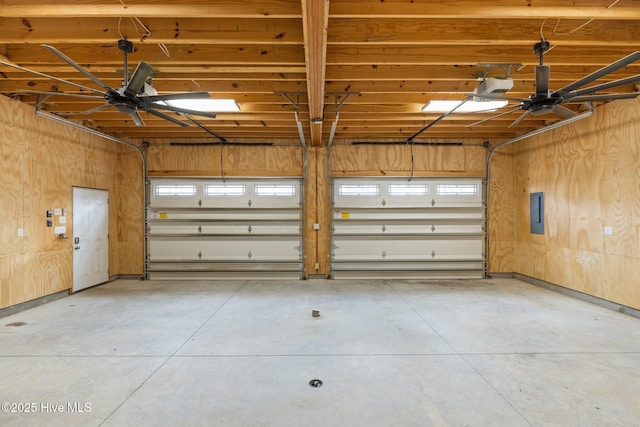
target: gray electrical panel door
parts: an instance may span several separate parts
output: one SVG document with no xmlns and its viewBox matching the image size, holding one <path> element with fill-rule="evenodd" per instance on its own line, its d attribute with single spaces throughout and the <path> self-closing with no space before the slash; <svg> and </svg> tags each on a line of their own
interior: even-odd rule
<svg viewBox="0 0 640 427">
<path fill-rule="evenodd" d="M 411 179 L 387 179 L 335 178 L 332 184 L 333 207 L 331 232 L 332 238 L 331 265 L 332 276 L 336 278 L 356 277 L 362 278 L 483 278 L 485 268 L 484 245 L 484 213 L 482 179 L 429 178 Z"/>
<path fill-rule="evenodd" d="M 146 272 L 150 279 L 206 279 L 229 278 L 301 278 L 303 271 L 302 236 L 301 183 L 300 179 L 228 179 L 154 178 L 149 180 L 148 224 Z"/>
</svg>

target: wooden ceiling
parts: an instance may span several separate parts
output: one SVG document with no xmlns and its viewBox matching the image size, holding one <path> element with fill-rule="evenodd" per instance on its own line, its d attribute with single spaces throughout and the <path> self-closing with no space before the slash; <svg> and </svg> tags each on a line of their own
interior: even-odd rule
<svg viewBox="0 0 640 427">
<path fill-rule="evenodd" d="M 422 106 L 434 99 L 461 100 L 478 85 L 481 77 L 513 77 L 514 87 L 507 95 L 527 98 L 535 89 L 535 67 L 539 62 L 532 46 L 544 36 L 553 46 L 545 55 L 545 63 L 551 66 L 550 89 L 559 88 L 637 50 L 640 37 L 640 3 L 635 0 L 560 0 L 448 1 L 390 0 L 87 0 L 65 1 L 37 0 L 4 0 L 0 5 L 0 56 L 16 65 L 96 88 L 95 84 L 39 45 L 52 45 L 113 87 L 121 87 L 124 58 L 116 43 L 124 36 L 134 43 L 135 51 L 129 55 L 129 69 L 142 60 L 154 66 L 153 86 L 160 94 L 205 90 L 214 98 L 235 98 L 242 111 L 234 113 L 219 113 L 216 119 L 198 119 L 212 131 L 229 142 L 276 142 L 300 140 L 297 116 L 307 145 L 327 145 L 337 119 L 333 141 L 405 141 L 440 115 L 422 112 Z M 55 95 L 45 100 L 40 108 L 121 138 L 197 140 L 217 140 L 215 136 L 194 125 L 184 128 L 142 112 L 146 126 L 135 126 L 128 115 L 111 108 L 90 115 L 77 114 L 105 103 Z M 482 124 L 468 126 L 497 113 L 453 114 L 422 133 L 416 140 L 479 138 L 497 141 L 507 139 L 561 119 L 555 113 L 531 117 L 509 128 L 523 111 L 519 110 Z M 36 96 L 19 92 L 25 90 L 78 92 L 74 87 L 0 65 L 0 93 L 35 105 Z M 607 76 L 608 80 L 640 74 L 640 60 Z M 620 93 L 634 91 L 633 84 L 612 89 Z"/>
</svg>

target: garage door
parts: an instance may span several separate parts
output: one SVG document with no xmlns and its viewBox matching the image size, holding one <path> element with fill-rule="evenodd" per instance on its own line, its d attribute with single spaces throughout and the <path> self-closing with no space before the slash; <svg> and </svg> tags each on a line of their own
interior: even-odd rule
<svg viewBox="0 0 640 427">
<path fill-rule="evenodd" d="M 302 278 L 301 181 L 292 179 L 268 180 L 163 179 L 157 178 L 149 181 L 147 276 L 151 279 L 200 279 L 265 277 L 276 278 Z"/>
<path fill-rule="evenodd" d="M 399 277 L 410 278 L 481 278 L 484 274 L 484 214 L 481 179 L 415 179 L 411 180 L 339 178 L 333 180 L 332 191 L 333 202 L 332 231 L 332 276 L 336 278 L 354 277 L 361 278 Z"/>
</svg>

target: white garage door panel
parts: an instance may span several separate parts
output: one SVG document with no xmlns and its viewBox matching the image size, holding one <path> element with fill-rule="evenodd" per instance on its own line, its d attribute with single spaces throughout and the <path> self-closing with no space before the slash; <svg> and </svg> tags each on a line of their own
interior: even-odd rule
<svg viewBox="0 0 640 427">
<path fill-rule="evenodd" d="M 346 222 L 334 223 L 334 234 L 337 236 L 347 234 L 369 234 L 382 236 L 397 234 L 425 235 L 448 234 L 461 233 L 482 235 L 482 224 L 468 224 L 464 223 L 458 224 L 437 224 L 427 221 L 420 223 L 408 224 L 380 221 L 373 224 L 352 222 Z"/>
<path fill-rule="evenodd" d="M 171 234 L 208 235 L 285 235 L 289 234 L 297 237 L 300 233 L 300 227 L 295 224 L 287 224 L 283 225 L 275 222 L 268 224 L 247 222 L 249 223 L 222 222 L 212 224 L 199 222 L 195 223 L 178 223 L 172 222 L 150 224 L 150 233 L 166 235 Z"/>
<path fill-rule="evenodd" d="M 367 240 L 335 240 L 334 255 L 334 260 L 338 261 L 347 260 L 401 260 L 481 260 L 482 241 L 479 239 L 471 240 L 466 239 L 448 239 L 427 241 L 418 239 L 413 240 L 403 239 Z"/>
<path fill-rule="evenodd" d="M 224 208 L 218 209 L 196 208 L 173 208 L 169 209 L 163 208 L 151 208 L 149 214 L 150 220 L 162 219 L 168 222 L 176 220 L 197 221 L 203 222 L 208 221 L 250 221 L 257 218 L 261 221 L 265 221 L 270 219 L 284 221 L 297 221 L 300 217 L 300 211 L 299 207 L 286 209 L 260 209 L 243 207 L 239 209 L 234 209 Z"/>
<path fill-rule="evenodd" d="M 362 220 L 376 220 L 393 219 L 394 221 L 407 220 L 429 221 L 443 223 L 449 221 L 453 221 L 457 222 L 466 219 L 481 222 L 483 217 L 482 212 L 475 208 L 456 207 L 456 209 L 432 208 L 424 206 L 420 208 L 408 209 L 379 208 L 375 209 L 370 208 L 346 207 L 334 209 L 333 219 L 337 221 Z"/>
<path fill-rule="evenodd" d="M 185 279 L 259 277 L 284 278 L 301 278 L 303 266 L 302 259 L 301 192 L 300 179 L 236 179 L 230 180 L 182 178 L 154 178 L 149 182 L 148 240 L 147 275 L 153 279 Z"/>
<path fill-rule="evenodd" d="M 333 181 L 332 252 L 332 277 L 401 277 L 478 278 L 484 276 L 484 210 L 482 200 L 482 183 L 481 179 L 427 178 L 408 180 L 386 179 L 339 178 Z"/>
<path fill-rule="evenodd" d="M 299 259 L 299 240 L 294 239 L 286 240 L 256 241 L 254 239 L 241 241 L 232 241 L 223 236 L 215 240 L 209 238 L 205 241 L 199 240 L 195 241 L 191 240 L 187 241 L 171 238 L 167 239 L 159 238 L 153 239 L 150 248 L 152 255 L 152 261 L 167 260 L 222 260 L 235 261 L 239 260 L 248 261 L 283 260 L 295 261 Z"/>
</svg>

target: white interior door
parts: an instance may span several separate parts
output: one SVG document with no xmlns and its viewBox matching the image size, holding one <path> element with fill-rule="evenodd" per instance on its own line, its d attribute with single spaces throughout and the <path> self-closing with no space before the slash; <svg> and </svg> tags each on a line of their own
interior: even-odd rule
<svg viewBox="0 0 640 427">
<path fill-rule="evenodd" d="M 109 250 L 108 233 L 108 191 L 75 187 L 73 187 L 73 285 L 72 290 L 75 292 L 108 281 Z"/>
</svg>

